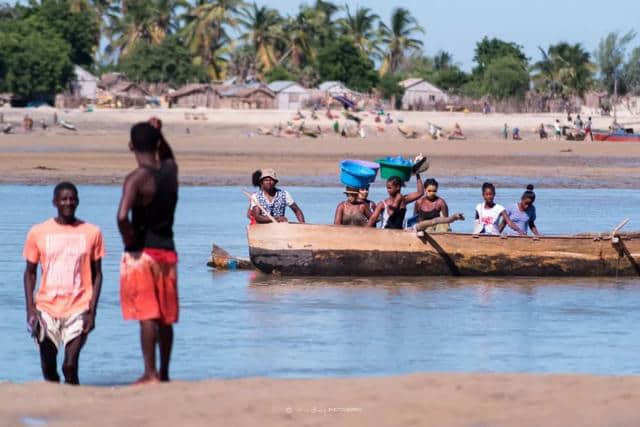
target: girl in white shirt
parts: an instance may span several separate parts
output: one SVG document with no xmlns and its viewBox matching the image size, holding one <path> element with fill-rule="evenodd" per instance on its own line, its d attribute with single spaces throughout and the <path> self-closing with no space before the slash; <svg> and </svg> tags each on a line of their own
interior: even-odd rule
<svg viewBox="0 0 640 427">
<path fill-rule="evenodd" d="M 482 187 L 482 191 L 484 202 L 477 205 L 476 208 L 475 219 L 476 217 L 473 234 L 489 234 L 496 235 L 500 234 L 500 220 L 503 219 L 508 226 L 520 234 L 525 234 L 511 220 L 505 211 L 504 206 L 494 203 L 495 193 L 495 186 L 491 183 L 485 182 Z"/>
</svg>

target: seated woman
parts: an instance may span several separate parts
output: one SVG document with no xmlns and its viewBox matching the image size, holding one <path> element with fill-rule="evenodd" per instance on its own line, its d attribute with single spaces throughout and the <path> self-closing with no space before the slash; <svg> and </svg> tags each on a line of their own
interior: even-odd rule
<svg viewBox="0 0 640 427">
<path fill-rule="evenodd" d="M 304 215 L 302 211 L 294 201 L 289 192 L 280 189 L 276 187 L 277 182 L 276 173 L 274 169 L 265 169 L 255 171 L 252 176 L 252 184 L 260 189 L 252 195 L 250 208 L 253 219 L 258 223 L 268 223 L 272 222 L 268 215 L 274 218 L 277 222 L 288 222 L 285 212 L 287 206 L 294 212 L 299 223 L 305 223 Z"/>
<path fill-rule="evenodd" d="M 374 227 L 381 215 L 382 219 L 382 228 L 393 229 L 403 229 L 406 212 L 406 206 L 411 203 L 417 200 L 424 195 L 424 185 L 420 177 L 419 173 L 416 173 L 417 185 L 416 191 L 405 196 L 400 192 L 405 183 L 400 178 L 393 176 L 387 180 L 386 186 L 389 196 L 386 200 L 378 203 L 375 210 L 369 219 L 368 226 Z"/>
<path fill-rule="evenodd" d="M 495 202 L 495 186 L 491 183 L 485 182 L 482 187 L 482 192 L 484 201 L 476 206 L 475 218 L 476 220 L 474 227 L 473 234 L 489 234 L 496 235 L 500 234 L 499 224 L 501 219 L 505 221 L 508 226 L 519 234 L 524 234 L 517 225 L 515 225 L 507 215 L 503 207 Z"/>
<path fill-rule="evenodd" d="M 434 232 L 445 232 L 450 231 L 449 223 L 465 218 L 460 214 L 456 214 L 449 217 L 448 207 L 444 199 L 438 196 L 437 193 L 439 184 L 434 178 L 424 180 L 425 196 L 416 202 L 414 211 L 417 216 L 416 221 L 417 224 L 423 223 L 421 227 L 422 230 Z M 438 221 L 430 221 L 435 219 L 442 219 Z"/>
<path fill-rule="evenodd" d="M 371 215 L 371 211 L 369 208 L 368 203 L 361 199 L 359 190 L 356 188 L 346 187 L 344 194 L 347 196 L 347 200 L 339 203 L 337 206 L 334 218 L 334 225 L 340 225 L 366 226 Z"/>
<path fill-rule="evenodd" d="M 540 235 L 535 224 L 536 216 L 535 206 L 533 205 L 535 198 L 534 186 L 530 184 L 522 195 L 520 202 L 514 204 L 505 210 L 507 217 L 526 235 L 529 227 L 533 234 L 537 236 Z M 500 233 L 504 230 L 507 224 L 503 219 L 500 225 Z M 510 229 L 508 234 L 514 234 Z"/>
</svg>

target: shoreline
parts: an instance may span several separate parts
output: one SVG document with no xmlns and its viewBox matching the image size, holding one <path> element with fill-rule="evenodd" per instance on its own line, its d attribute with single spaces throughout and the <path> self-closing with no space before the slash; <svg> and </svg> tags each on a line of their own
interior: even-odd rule
<svg viewBox="0 0 640 427">
<path fill-rule="evenodd" d="M 350 378 L 294 379 L 256 378 L 186 382 L 178 381 L 163 385 L 103 387 L 86 386 L 74 387 L 41 383 L 0 384 L 0 398 L 5 403 L 0 410 L 0 425 L 23 425 L 78 426 L 90 424 L 99 427 L 117 425 L 145 425 L 168 426 L 180 425 L 203 426 L 232 424 L 236 426 L 326 425 L 368 426 L 373 425 L 503 426 L 638 425 L 640 421 L 637 405 L 640 400 L 640 376 L 605 376 L 562 374 L 487 374 L 431 373 L 394 376 Z M 32 398 L 36 394 L 39 398 L 36 405 Z"/>
</svg>

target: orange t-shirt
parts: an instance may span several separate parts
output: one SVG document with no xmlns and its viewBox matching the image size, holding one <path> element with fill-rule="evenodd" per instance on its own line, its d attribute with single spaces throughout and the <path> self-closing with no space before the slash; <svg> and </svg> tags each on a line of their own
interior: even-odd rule
<svg viewBox="0 0 640 427">
<path fill-rule="evenodd" d="M 101 259 L 104 255 L 104 247 L 102 233 L 97 226 L 80 221 L 73 225 L 60 225 L 52 218 L 31 228 L 27 236 L 23 253 L 23 257 L 28 261 L 35 264 L 40 263 L 41 267 L 41 282 L 35 298 L 36 308 L 47 313 L 56 318 L 65 318 L 89 309 L 93 291 L 91 268 L 91 262 Z"/>
</svg>

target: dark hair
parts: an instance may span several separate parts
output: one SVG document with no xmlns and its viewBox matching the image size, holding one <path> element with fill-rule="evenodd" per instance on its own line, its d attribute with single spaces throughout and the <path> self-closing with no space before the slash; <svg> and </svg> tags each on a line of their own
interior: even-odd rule
<svg viewBox="0 0 640 427">
<path fill-rule="evenodd" d="M 535 196 L 536 197 L 534 190 L 534 185 L 530 184 L 526 186 L 526 190 L 522 195 L 521 200 L 527 199 L 527 198 L 531 200 L 532 204 L 535 200 Z"/>
<path fill-rule="evenodd" d="M 437 189 L 439 186 L 439 185 L 436 179 L 432 178 L 429 178 L 424 181 L 424 186 L 427 187 L 431 185 L 436 187 Z"/>
<path fill-rule="evenodd" d="M 55 186 L 53 193 L 54 199 L 58 197 L 60 192 L 64 190 L 70 190 L 74 192 L 76 196 L 77 199 L 78 195 L 78 191 L 77 188 L 73 183 L 66 181 L 62 182 L 61 182 Z"/>
<path fill-rule="evenodd" d="M 495 195 L 495 187 L 492 183 L 486 182 L 482 184 L 482 193 L 483 193 L 488 189 L 492 190 L 492 191 Z"/>
<path fill-rule="evenodd" d="M 130 135 L 131 141 L 134 151 L 141 152 L 153 152 L 158 149 L 159 143 L 163 138 L 161 132 L 156 128 L 147 122 L 140 122 L 131 127 Z"/>
<path fill-rule="evenodd" d="M 403 180 L 400 178 L 396 176 L 391 176 L 388 180 L 387 178 L 387 183 L 392 183 L 392 184 L 400 186 L 400 187 L 404 187 L 405 184 Z"/>
<path fill-rule="evenodd" d="M 258 170 L 254 171 L 251 177 L 251 181 L 253 186 L 258 187 L 260 183 L 260 179 L 262 174 L 261 170 Z"/>
</svg>

